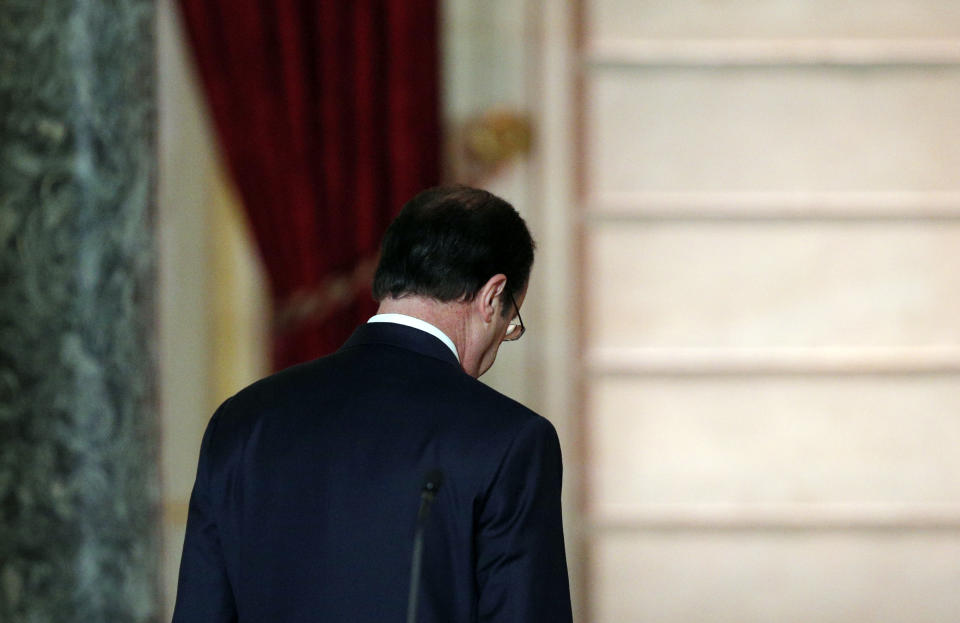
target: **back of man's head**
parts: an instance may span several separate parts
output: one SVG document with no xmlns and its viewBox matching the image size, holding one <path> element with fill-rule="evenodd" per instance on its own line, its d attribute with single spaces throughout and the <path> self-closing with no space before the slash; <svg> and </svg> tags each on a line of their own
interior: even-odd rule
<svg viewBox="0 0 960 623">
<path fill-rule="evenodd" d="M 405 295 L 417 295 L 441 301 L 471 301 L 490 277 L 502 273 L 507 277 L 506 294 L 516 296 L 526 287 L 534 257 L 534 243 L 524 220 L 508 202 L 486 191 L 462 186 L 432 188 L 421 192 L 405 204 L 400 213 L 388 229 L 382 243 L 380 261 L 373 281 L 373 297 L 379 301 L 389 297 L 400 298 Z M 505 313 L 513 309 L 506 306 Z"/>
</svg>

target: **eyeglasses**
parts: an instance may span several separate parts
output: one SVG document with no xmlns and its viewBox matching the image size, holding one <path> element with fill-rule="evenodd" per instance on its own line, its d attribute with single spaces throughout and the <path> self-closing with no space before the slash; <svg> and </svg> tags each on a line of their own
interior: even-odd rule
<svg viewBox="0 0 960 623">
<path fill-rule="evenodd" d="M 507 326 L 507 329 L 503 341 L 515 341 L 521 338 L 525 332 L 525 327 L 519 312 L 519 308 L 512 293 L 510 293 L 510 297 L 516 311 L 517 312 L 516 319 L 511 321 Z"/>
</svg>

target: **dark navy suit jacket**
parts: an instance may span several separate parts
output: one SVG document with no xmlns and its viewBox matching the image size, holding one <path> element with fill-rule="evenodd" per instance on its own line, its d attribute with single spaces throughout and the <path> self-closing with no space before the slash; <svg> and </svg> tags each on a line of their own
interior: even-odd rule
<svg viewBox="0 0 960 623">
<path fill-rule="evenodd" d="M 399 623 L 405 620 L 413 536 L 424 474 L 440 468 L 445 476 L 426 526 L 419 622 L 569 622 L 571 615 L 560 506 L 561 454 L 555 430 L 547 420 L 465 374 L 451 351 L 437 337 L 396 323 L 364 324 L 337 353 L 281 372 L 252 385 L 226 401 L 213 416 L 203 438 L 196 481 L 191 499 L 174 618 L 175 623 L 263 622 Z"/>
</svg>

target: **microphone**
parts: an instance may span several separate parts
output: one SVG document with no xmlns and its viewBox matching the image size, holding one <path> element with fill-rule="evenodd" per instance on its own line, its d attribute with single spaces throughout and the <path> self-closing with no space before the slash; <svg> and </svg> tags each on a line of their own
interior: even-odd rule
<svg viewBox="0 0 960 623">
<path fill-rule="evenodd" d="M 411 565 L 411 573 L 410 590 L 408 598 L 407 623 L 415 623 L 418 603 L 423 545 L 423 533 L 432 504 L 443 481 L 443 472 L 438 469 L 432 469 L 426 473 L 421 492 L 421 501 L 417 517 Z"/>
</svg>

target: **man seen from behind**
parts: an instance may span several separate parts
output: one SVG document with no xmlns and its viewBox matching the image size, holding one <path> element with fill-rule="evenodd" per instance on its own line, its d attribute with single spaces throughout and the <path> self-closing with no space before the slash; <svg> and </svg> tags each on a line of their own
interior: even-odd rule
<svg viewBox="0 0 960 623">
<path fill-rule="evenodd" d="M 523 219 L 507 202 L 487 192 L 465 187 L 427 189 L 409 201 L 385 234 L 372 290 L 380 308 L 336 353 L 274 374 L 227 399 L 211 419 L 202 442 L 198 472 L 191 500 L 174 617 L 174 623 L 263 622 L 307 622 L 378 623 L 403 621 L 407 607 L 413 538 L 425 473 L 442 472 L 443 480 L 425 524 L 418 621 L 435 623 L 482 622 L 566 623 L 571 617 L 560 506 L 562 467 L 558 437 L 549 421 L 476 380 L 492 366 L 502 342 L 518 339 L 525 331 L 520 317 L 534 256 L 534 243 Z"/>
</svg>

